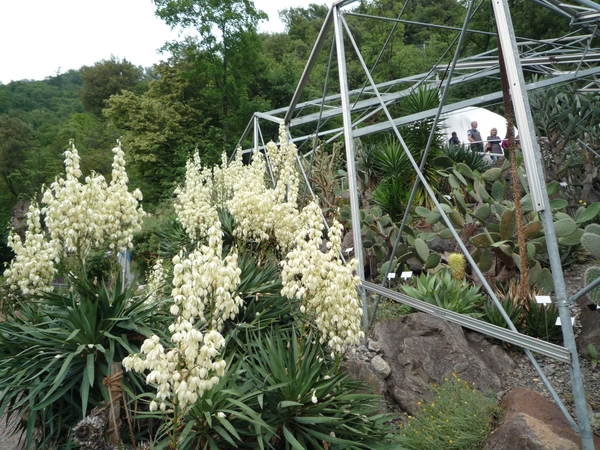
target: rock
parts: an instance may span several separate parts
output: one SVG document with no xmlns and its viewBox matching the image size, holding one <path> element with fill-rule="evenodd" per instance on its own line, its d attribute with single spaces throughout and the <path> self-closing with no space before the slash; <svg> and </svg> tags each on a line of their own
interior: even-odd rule
<svg viewBox="0 0 600 450">
<path fill-rule="evenodd" d="M 600 353 L 600 309 L 591 310 L 587 305 L 596 305 L 588 299 L 586 295 L 576 302 L 580 307 L 579 321 L 581 325 L 581 329 L 576 339 L 577 348 L 580 355 L 585 358 L 591 359 L 588 347 L 591 343 L 594 347 L 599 355 Z"/>
<path fill-rule="evenodd" d="M 388 363 L 381 357 L 381 356 L 377 355 L 371 360 L 371 364 L 377 373 L 384 379 L 388 377 L 391 373 L 391 369 Z"/>
<path fill-rule="evenodd" d="M 504 398 L 501 405 L 505 412 L 501 425 L 487 438 L 484 447 L 488 450 L 513 450 L 517 449 L 532 450 L 576 450 L 581 448 L 581 440 L 571 428 L 558 407 L 535 392 L 522 388 L 517 388 L 510 391 Z M 594 443 L 596 448 L 600 448 L 600 438 L 594 436 Z"/>
<path fill-rule="evenodd" d="M 346 257 L 350 257 L 354 255 L 353 247 L 354 247 L 353 235 L 352 232 L 347 232 L 344 236 L 341 247 L 342 252 L 345 258 Z"/>
<path fill-rule="evenodd" d="M 392 372 L 386 380 L 389 393 L 404 411 L 413 414 L 418 401 L 429 398 L 428 390 L 432 384 L 440 383 L 452 373 L 482 389 L 490 388 L 495 391 L 501 390 L 501 380 L 498 376 L 514 369 L 513 361 L 505 353 L 500 346 L 490 344 L 486 339 L 472 336 L 468 340 L 461 326 L 445 321 L 440 318 L 423 313 L 415 313 L 397 319 L 384 321 L 377 324 L 374 330 L 374 336 L 382 345 L 382 354 L 385 360 L 390 366 Z"/>
<path fill-rule="evenodd" d="M 411 271 L 416 275 L 418 275 L 422 273 L 423 269 L 423 264 L 419 259 L 415 257 L 410 257 L 406 262 L 407 268 Z"/>
<path fill-rule="evenodd" d="M 371 340 L 369 340 L 368 345 L 368 347 L 369 351 L 374 352 L 379 352 L 381 349 L 381 345 L 379 342 Z"/>
<path fill-rule="evenodd" d="M 431 250 L 441 254 L 444 253 L 450 253 L 454 252 L 457 245 L 455 239 L 443 239 L 437 236 L 429 243 L 428 242 L 428 246 Z"/>
<path fill-rule="evenodd" d="M 553 375 L 556 370 L 556 365 L 554 364 L 549 364 L 543 367 L 542 368 L 542 372 L 548 377 L 552 375 Z"/>
<path fill-rule="evenodd" d="M 343 363 L 341 369 L 347 371 L 351 379 L 364 381 L 369 386 L 372 388 L 372 393 L 383 396 L 387 396 L 387 386 L 385 381 L 377 372 L 371 363 L 361 361 L 351 360 Z"/>
</svg>

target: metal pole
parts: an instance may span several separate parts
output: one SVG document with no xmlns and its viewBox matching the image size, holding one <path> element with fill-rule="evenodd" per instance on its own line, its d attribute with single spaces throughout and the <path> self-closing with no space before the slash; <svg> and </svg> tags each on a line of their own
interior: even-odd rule
<svg viewBox="0 0 600 450">
<path fill-rule="evenodd" d="M 544 180 L 543 167 L 539 147 L 536 140 L 532 116 L 519 57 L 507 0 L 492 0 L 498 33 L 505 59 L 509 84 L 522 146 L 522 150 L 526 168 L 527 178 L 535 209 L 541 212 L 548 252 L 556 294 L 556 302 L 559 312 L 564 345 L 571 353 L 570 369 L 572 389 L 583 450 L 593 450 L 594 446 L 576 345 L 571 321 L 558 246 L 554 229 L 552 211 L 547 207 L 548 201 L 548 196 Z"/>
<path fill-rule="evenodd" d="M 458 60 L 470 18 L 474 0 L 470 0 L 464 23 L 460 33 L 455 53 L 452 60 L 447 80 L 444 86 L 440 101 L 439 107 L 435 116 L 434 121 L 419 168 L 420 171 L 423 172 L 438 123 L 444 105 L 454 72 L 456 64 Z M 406 223 L 407 223 L 410 212 L 411 206 L 414 200 L 420 180 L 416 177 L 399 229 L 397 238 L 394 244 L 387 268 L 381 284 L 384 288 L 391 269 L 391 264 L 396 254 L 402 235 Z M 373 312 L 369 324 L 370 329 L 375 319 L 381 296 L 378 296 L 375 303 Z"/>
<path fill-rule="evenodd" d="M 361 227 L 360 221 L 358 192 L 352 131 L 352 124 L 349 99 L 343 36 L 343 29 L 339 7 L 333 6 L 334 20 L 334 27 L 340 86 L 342 115 L 344 128 L 344 134 L 347 164 L 347 173 L 349 185 L 349 191 L 354 251 L 355 256 L 358 260 L 357 272 L 361 280 L 365 280 Z M 368 324 L 368 312 L 365 289 L 360 285 L 359 294 L 361 295 L 363 307 L 363 326 L 366 331 Z"/>
</svg>

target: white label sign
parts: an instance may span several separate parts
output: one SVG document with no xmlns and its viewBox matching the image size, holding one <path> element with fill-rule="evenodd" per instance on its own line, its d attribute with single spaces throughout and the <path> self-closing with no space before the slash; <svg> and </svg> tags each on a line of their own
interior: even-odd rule
<svg viewBox="0 0 600 450">
<path fill-rule="evenodd" d="M 562 326 L 560 317 L 557 317 L 555 324 L 555 325 Z M 573 317 L 569 318 L 571 319 L 571 323 L 573 326 L 575 319 L 574 317 Z"/>
<path fill-rule="evenodd" d="M 413 272 L 411 271 L 405 271 L 401 273 L 401 278 L 406 279 L 410 278 L 412 276 Z"/>
<path fill-rule="evenodd" d="M 389 273 L 387 276 L 388 279 L 394 279 L 396 277 L 396 273 Z"/>
<path fill-rule="evenodd" d="M 552 303 L 551 298 L 550 296 L 535 296 L 537 304 L 548 304 Z"/>
</svg>

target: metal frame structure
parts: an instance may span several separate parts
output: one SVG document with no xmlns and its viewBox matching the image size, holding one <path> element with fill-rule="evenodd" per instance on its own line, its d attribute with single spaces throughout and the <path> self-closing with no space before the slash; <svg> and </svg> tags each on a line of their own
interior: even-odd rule
<svg viewBox="0 0 600 450">
<path fill-rule="evenodd" d="M 582 92 L 600 92 L 600 49 L 592 47 L 593 39 L 600 37 L 600 5 L 588 0 L 571 0 L 570 4 L 553 0 L 531 0 L 569 19 L 576 31 L 566 36 L 535 41 L 515 38 L 507 0 L 491 0 L 509 82 L 534 209 L 541 214 L 555 289 L 554 301 L 558 308 L 562 326 L 564 347 L 548 343 L 518 333 L 499 301 L 462 242 L 422 173 L 433 135 L 429 139 L 422 161 L 415 161 L 403 139 L 398 127 L 425 118 L 434 118 L 434 127 L 447 114 L 467 106 L 485 105 L 500 100 L 503 93 L 496 92 L 452 104 L 444 104 L 450 86 L 500 75 L 498 49 L 460 59 L 460 51 L 464 36 L 469 33 L 496 34 L 469 28 L 469 21 L 478 8 L 474 0 L 469 1 L 462 29 L 405 21 L 401 16 L 396 19 L 361 15 L 343 9 L 357 0 L 336 0 L 329 10 L 289 106 L 263 113 L 255 113 L 239 143 L 243 142 L 252 130 L 253 148 L 266 148 L 260 127 L 260 120 L 279 124 L 284 121 L 289 130 L 296 126 L 317 124 L 314 133 L 293 138 L 296 143 L 312 143 L 314 149 L 317 138 L 328 143 L 343 138 L 346 152 L 352 224 L 359 223 L 359 204 L 354 153 L 354 139 L 380 132 L 392 133 L 402 146 L 417 175 L 407 210 L 412 202 L 418 183 L 423 185 L 483 286 L 507 322 L 509 330 L 436 307 L 389 289 L 365 281 L 362 251 L 360 227 L 353 227 L 355 257 L 359 259 L 358 274 L 363 281 L 360 291 L 363 301 L 365 323 L 367 327 L 366 291 L 392 299 L 466 327 L 522 347 L 572 428 L 581 436 L 583 449 L 590 450 L 594 447 L 569 309 L 569 304 L 589 290 L 589 286 L 569 299 L 566 292 L 558 248 L 543 173 L 543 168 L 526 91 L 576 80 L 585 83 Z M 450 63 L 441 63 L 453 54 L 449 48 L 430 72 L 377 84 L 371 76 L 346 20 L 346 16 L 441 28 L 456 32 L 453 56 Z M 311 72 L 326 41 L 333 34 L 330 58 L 330 68 L 336 54 L 340 92 L 327 96 L 327 78 L 322 99 L 300 102 Z M 532 351 L 569 364 L 577 421 L 572 418 L 538 364 Z M 441 91 L 440 107 L 409 116 L 393 117 L 389 108 L 423 84 L 434 86 Z M 349 44 L 354 49 L 368 80 L 365 86 L 351 90 L 348 84 L 344 47 Z M 523 74 L 524 67 L 545 77 L 539 81 L 526 83 Z M 342 125 L 326 126 L 334 119 L 341 119 Z M 407 219 L 407 212 L 400 226 L 399 238 Z M 309 177 L 303 172 L 307 186 Z"/>
</svg>

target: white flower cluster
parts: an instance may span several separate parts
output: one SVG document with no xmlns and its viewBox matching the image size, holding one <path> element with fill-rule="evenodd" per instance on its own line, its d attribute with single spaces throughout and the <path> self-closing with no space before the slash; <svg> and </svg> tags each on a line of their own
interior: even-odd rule
<svg viewBox="0 0 600 450">
<path fill-rule="evenodd" d="M 55 242 L 49 241 L 41 228 L 40 219 L 40 209 L 36 203 L 32 202 L 27 213 L 28 230 L 26 231 L 25 238 L 26 246 L 21 242 L 21 238 L 12 230 L 9 236 L 8 245 L 15 252 L 15 257 L 11 262 L 9 266 L 3 273 L 7 283 L 13 290 L 20 289 L 24 295 L 32 293 L 36 290 L 47 291 L 52 291 L 51 283 L 54 278 L 56 271 L 53 263 L 58 260 L 60 249 Z"/>
<path fill-rule="evenodd" d="M 45 206 L 40 211 L 35 203 L 31 204 L 28 214 L 29 229 L 24 243 L 12 232 L 9 243 L 16 255 L 5 274 L 12 288 L 19 286 L 24 294 L 30 293 L 32 289 L 50 290 L 50 283 L 55 273 L 54 262 L 58 263 L 61 254 L 76 254 L 81 261 L 85 260 L 91 248 L 107 245 L 110 249 L 123 250 L 132 245 L 133 233 L 140 230 L 144 211 L 139 203 L 142 193 L 138 190 L 132 193 L 128 192 L 124 156 L 120 143 L 113 151 L 114 155 L 112 180 L 109 186 L 103 176 L 93 173 L 85 179 L 85 183 L 81 183 L 80 157 L 72 141 L 71 148 L 65 152 L 65 177 L 57 177 L 54 183 L 43 194 L 42 202 Z M 50 237 L 49 241 L 40 226 L 40 214 L 44 214 L 44 221 Z"/>
<path fill-rule="evenodd" d="M 218 221 L 207 230 L 208 245 L 198 245 L 196 249 L 187 256 L 182 252 L 173 258 L 173 286 L 172 295 L 174 302 L 170 312 L 177 317 L 170 327 L 172 348 L 166 352 L 156 335 L 145 341 L 141 348 L 141 354 L 131 355 L 123 361 L 124 368 L 142 372 L 148 369 L 147 383 L 157 383 L 157 398 L 160 403 L 152 402 L 151 408 L 164 410 L 166 406 L 164 401 L 171 398 L 182 408 L 194 402 L 217 383 L 224 372 L 226 363 L 222 358 L 218 358 L 220 350 L 226 342 L 219 331 L 225 319 L 231 319 L 238 313 L 243 301 L 236 292 L 241 272 L 237 263 L 237 253 L 233 250 L 222 260 L 222 233 Z M 208 323 L 208 330 L 203 334 L 196 325 Z"/>
<path fill-rule="evenodd" d="M 179 407 L 183 409 L 192 404 L 208 390 L 218 383 L 225 370 L 226 362 L 222 359 L 216 359 L 220 349 L 225 345 L 225 338 L 217 331 L 213 329 L 203 334 L 190 322 L 180 317 L 169 327 L 173 349 L 166 351 L 161 344 L 158 336 L 153 335 L 150 339 L 146 339 L 141 348 L 141 354 L 131 355 L 125 358 L 122 363 L 127 370 L 133 369 L 138 372 L 150 371 L 146 377 L 146 382 L 150 384 L 157 384 L 157 399 L 160 403 L 153 401 L 150 406 L 151 411 L 160 408 L 163 412 L 166 408 L 165 400 L 175 397 Z"/>
<path fill-rule="evenodd" d="M 122 251 L 131 246 L 133 233 L 140 230 L 142 219 L 145 213 L 139 203 L 142 194 L 138 189 L 131 194 L 127 188 L 128 179 L 125 170 L 124 154 L 120 142 L 113 150 L 114 156 L 111 182 L 108 186 L 103 176 L 93 173 L 85 179 L 85 183 L 80 183 L 81 171 L 79 165 L 79 155 L 73 143 L 71 150 L 65 151 L 66 178 L 58 177 L 51 187 L 44 192 L 43 201 L 45 206 L 42 211 L 45 215 L 45 222 L 52 239 L 61 242 L 64 252 L 77 254 L 84 261 L 91 248 L 102 246 L 107 240 L 109 249 Z"/>
<path fill-rule="evenodd" d="M 224 319 L 233 319 L 244 302 L 236 293 L 236 289 L 240 282 L 241 271 L 237 264 L 237 254 L 233 248 L 223 260 L 221 256 L 221 239 L 211 239 L 210 246 L 200 246 L 185 258 L 183 252 L 173 258 L 174 271 L 172 295 L 175 303 L 171 308 L 171 314 L 180 316 L 193 323 L 196 318 L 202 323 L 208 322 L 211 328 L 220 329 Z M 220 232 L 219 228 L 212 226 L 209 232 L 213 237 Z"/>
<path fill-rule="evenodd" d="M 180 221 L 189 235 L 197 242 L 196 249 L 188 254 L 181 252 L 173 258 L 173 304 L 170 312 L 177 317 L 170 328 L 172 349 L 166 351 L 155 335 L 144 342 L 140 354 L 130 356 L 122 362 L 128 370 L 149 371 L 146 382 L 158 384 L 157 402 L 152 403 L 151 408 L 166 409 L 165 400 L 170 399 L 182 407 L 189 405 L 217 383 L 225 368 L 225 362 L 218 357 L 224 341 L 220 333 L 224 321 L 234 317 L 243 303 L 237 293 L 241 272 L 237 264 L 237 252 L 232 248 L 226 257 L 222 258 L 223 236 L 217 212 L 219 208 L 227 208 L 235 219 L 235 236 L 243 242 L 253 239 L 258 242 L 270 241 L 288 254 L 282 263 L 283 295 L 300 299 L 305 319 L 314 321 L 322 334 L 321 343 L 327 343 L 334 352 L 342 353 L 348 346 L 357 344 L 364 335 L 360 328 L 362 314 L 356 289 L 360 279 L 353 275 L 357 261 L 344 266 L 339 255 L 341 244 L 341 224 L 334 222 L 329 237 L 329 250 L 325 253 L 320 251 L 324 228 L 318 204 L 313 203 L 300 212 L 297 203 L 299 180 L 295 169 L 297 149 L 287 139 L 284 125 L 280 129 L 280 147 L 270 142 L 267 147 L 275 183 L 274 187 L 263 155 L 256 151 L 251 165 L 243 165 L 240 151 L 235 160 L 228 165 L 224 155 L 221 166 L 212 170 L 202 169 L 198 155 L 188 162 L 185 183 L 176 190 L 176 210 Z M 209 331 L 204 334 L 198 330 L 198 325 L 206 325 Z M 311 401 L 318 402 L 315 392 Z"/>
<path fill-rule="evenodd" d="M 199 154 L 195 153 L 194 157 L 186 163 L 186 175 L 184 185 L 179 187 L 175 190 L 176 200 L 175 198 L 174 206 L 178 219 L 191 239 L 195 241 L 206 236 L 209 228 L 215 224 L 218 220 L 217 209 L 213 202 L 213 184 L 211 171 L 207 168 L 202 169 Z"/>
<path fill-rule="evenodd" d="M 72 148 L 64 153 L 66 178 L 58 177 L 44 193 L 42 203 L 46 205 L 41 211 L 45 216 L 45 223 L 52 240 L 60 242 L 63 250 L 68 253 L 76 253 L 84 261 L 90 249 L 103 243 L 104 237 L 102 228 L 104 211 L 103 204 L 106 186 L 105 178 L 94 174 L 85 178 L 85 184 L 81 183 L 79 179 L 82 175 L 79 164 L 80 158 L 77 151 L 71 141 Z"/>
<path fill-rule="evenodd" d="M 253 155 L 253 160 L 251 165 L 238 172 L 237 182 L 234 186 L 234 195 L 227 203 L 229 210 L 235 218 L 236 224 L 235 235 L 242 240 L 254 239 L 260 243 L 274 238 L 279 246 L 286 252 L 298 231 L 297 217 L 298 213 L 297 200 L 299 185 L 299 179 L 295 168 L 297 150 L 294 144 L 288 141 L 283 123 L 280 128 L 280 147 L 271 142 L 266 146 L 276 186 L 267 188 L 267 177 L 268 173 L 264 156 L 256 150 Z"/>
<path fill-rule="evenodd" d="M 307 320 L 314 321 L 321 333 L 320 343 L 326 343 L 335 352 L 342 353 L 350 346 L 357 345 L 364 336 L 361 326 L 362 311 L 356 287 L 360 284 L 360 278 L 353 274 L 357 264 L 355 259 L 345 266 L 340 257 L 342 226 L 334 220 L 329 232 L 328 252 L 320 251 L 324 226 L 321 219 L 319 206 L 315 203 L 310 203 L 302 212 L 301 216 L 304 226 L 295 238 L 295 246 L 281 263 L 283 287 L 282 294 L 290 298 L 296 297 L 301 303 L 301 311 Z"/>
<path fill-rule="evenodd" d="M 145 213 L 139 204 L 142 200 L 142 194 L 140 190 L 136 188 L 131 194 L 128 190 L 128 177 L 125 168 L 125 155 L 119 140 L 117 147 L 112 149 L 114 156 L 113 160 L 111 182 L 107 189 L 104 204 L 105 215 L 104 232 L 110 242 L 109 248 L 121 251 L 132 247 L 133 234 L 141 230 L 141 226 Z"/>
<path fill-rule="evenodd" d="M 150 304 L 155 302 L 159 297 L 162 292 L 164 286 L 167 279 L 167 274 L 163 266 L 163 262 L 162 257 L 156 260 L 148 277 L 147 282 L 143 289 L 147 296 L 145 303 Z"/>
</svg>

